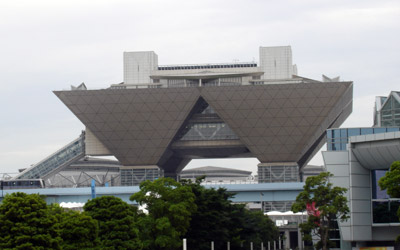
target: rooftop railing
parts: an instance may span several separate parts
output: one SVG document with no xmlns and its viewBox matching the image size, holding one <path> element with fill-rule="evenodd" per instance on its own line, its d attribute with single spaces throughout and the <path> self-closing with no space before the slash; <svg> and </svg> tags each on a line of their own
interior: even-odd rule
<svg viewBox="0 0 400 250">
<path fill-rule="evenodd" d="M 257 63 L 253 62 L 246 62 L 238 63 L 240 62 L 234 63 L 225 63 L 205 64 L 194 64 L 174 65 L 162 65 L 158 66 L 158 70 L 184 70 L 203 69 L 207 69 L 228 68 L 246 68 L 257 67 Z"/>
</svg>

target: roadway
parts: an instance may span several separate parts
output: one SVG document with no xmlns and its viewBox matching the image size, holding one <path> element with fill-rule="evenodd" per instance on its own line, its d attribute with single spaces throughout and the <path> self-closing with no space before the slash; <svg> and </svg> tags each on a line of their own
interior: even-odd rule
<svg viewBox="0 0 400 250">
<path fill-rule="evenodd" d="M 249 202 L 272 201 L 294 201 L 299 193 L 303 190 L 304 182 L 294 182 L 292 183 L 273 183 L 251 184 L 231 184 L 209 185 L 205 185 L 206 188 L 216 188 L 220 187 L 228 189 L 226 191 L 237 193 L 232 200 L 234 202 Z M 91 199 L 91 187 L 85 187 L 83 188 L 55 188 L 33 189 L 23 189 L 3 190 L 0 199 L 1 201 L 4 195 L 15 192 L 23 192 L 28 194 L 37 193 L 46 197 L 46 202 L 48 203 L 75 202 L 84 203 Z M 128 199 L 131 195 L 139 191 L 139 186 L 116 186 L 114 187 L 96 187 L 96 193 L 97 197 L 102 196 L 115 196 L 120 198 L 130 204 L 134 204 Z"/>
</svg>

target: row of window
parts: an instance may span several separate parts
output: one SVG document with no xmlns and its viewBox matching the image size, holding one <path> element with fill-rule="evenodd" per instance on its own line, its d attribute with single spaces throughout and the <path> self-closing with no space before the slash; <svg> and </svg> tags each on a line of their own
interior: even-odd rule
<svg viewBox="0 0 400 250">
<path fill-rule="evenodd" d="M 381 127 L 377 128 L 349 128 L 331 129 L 327 130 L 327 145 L 328 151 L 343 151 L 348 149 L 346 147 L 348 142 L 348 138 L 352 136 L 364 135 L 375 134 L 400 131 L 400 127 Z"/>
<path fill-rule="evenodd" d="M 226 140 L 239 139 L 237 135 L 229 128 L 227 124 L 223 123 L 191 123 L 193 124 L 188 124 L 185 130 L 185 134 L 181 136 L 180 140 L 187 141 L 197 141 L 218 140 Z"/>
<path fill-rule="evenodd" d="M 258 169 L 258 179 L 259 183 L 264 183 L 285 182 L 298 182 L 300 179 L 298 166 L 259 166 Z"/>
<path fill-rule="evenodd" d="M 257 67 L 257 63 L 244 63 L 242 64 L 228 64 L 208 65 L 195 65 L 169 66 L 160 66 L 159 65 L 158 70 L 183 70 L 202 69 L 207 69 L 226 68 L 242 68 Z"/>
<path fill-rule="evenodd" d="M 162 169 L 120 169 L 121 186 L 136 186 L 140 184 L 142 182 L 148 180 L 153 181 L 159 178 L 163 177 L 163 173 Z"/>
</svg>

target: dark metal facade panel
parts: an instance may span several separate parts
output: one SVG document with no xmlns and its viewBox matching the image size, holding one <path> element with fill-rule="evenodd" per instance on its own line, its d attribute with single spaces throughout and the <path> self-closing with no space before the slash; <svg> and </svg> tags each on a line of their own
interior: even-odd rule
<svg viewBox="0 0 400 250">
<path fill-rule="evenodd" d="M 348 92 L 352 93 L 352 83 L 348 82 L 332 83 L 321 83 L 286 84 L 280 84 L 256 86 L 212 87 L 201 89 L 201 95 L 216 111 L 221 118 L 226 122 L 253 154 L 262 162 L 298 162 L 306 152 L 311 155 L 321 147 L 323 143 L 315 143 L 324 134 L 326 129 L 330 127 L 352 101 L 352 95 L 343 95 Z"/>
<path fill-rule="evenodd" d="M 183 123 L 199 97 L 199 93 L 196 89 L 188 88 L 174 89 L 151 89 L 117 90 L 69 91 L 54 92 L 67 106 L 96 136 L 116 157 L 123 165 L 157 165 L 180 127 Z"/>
<path fill-rule="evenodd" d="M 323 133 L 334 124 L 339 125 L 349 114 L 349 104 L 351 112 L 352 92 L 352 82 L 325 83 L 313 82 L 312 83 L 278 84 L 251 86 L 231 86 L 180 88 L 105 90 L 75 91 L 55 91 L 55 93 L 67 106 L 97 137 L 117 158 L 124 165 L 156 165 L 168 161 L 167 157 L 172 157 L 174 151 L 169 148 L 176 134 L 188 119 L 191 112 L 198 99 L 202 97 L 216 112 L 223 121 L 231 128 L 253 155 L 263 162 L 298 162 L 302 160 L 306 162 L 322 145 L 325 139 Z"/>
</svg>

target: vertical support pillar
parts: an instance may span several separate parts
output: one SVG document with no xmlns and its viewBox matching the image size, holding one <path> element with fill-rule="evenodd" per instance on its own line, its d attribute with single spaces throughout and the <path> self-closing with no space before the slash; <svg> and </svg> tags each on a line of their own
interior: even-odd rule
<svg viewBox="0 0 400 250">
<path fill-rule="evenodd" d="M 91 198 L 94 199 L 96 198 L 96 192 L 95 185 L 95 181 L 93 178 L 91 181 Z"/>
<path fill-rule="evenodd" d="M 183 250 L 187 250 L 187 240 L 185 237 L 183 240 Z"/>
<path fill-rule="evenodd" d="M 297 229 L 298 231 L 298 245 L 300 250 L 303 250 L 304 249 L 302 239 L 302 235 L 299 225 Z"/>
<path fill-rule="evenodd" d="M 228 240 L 227 245 L 227 250 L 230 250 L 230 242 Z"/>
<path fill-rule="evenodd" d="M 211 250 L 214 250 L 214 241 L 211 241 Z"/>
<path fill-rule="evenodd" d="M 283 249 L 281 247 L 281 237 L 279 237 L 279 243 L 278 241 L 279 245 L 279 249 Z"/>
<path fill-rule="evenodd" d="M 250 242 L 250 250 L 253 250 L 253 242 Z"/>
<path fill-rule="evenodd" d="M 290 234 L 289 230 L 286 230 L 285 233 L 285 245 L 284 243 L 285 249 L 290 249 Z"/>
</svg>

